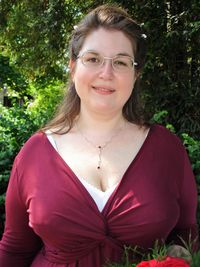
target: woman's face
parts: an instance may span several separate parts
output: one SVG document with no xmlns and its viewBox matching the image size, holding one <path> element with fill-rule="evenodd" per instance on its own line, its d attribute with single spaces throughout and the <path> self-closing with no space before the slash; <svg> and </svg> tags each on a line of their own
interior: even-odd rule
<svg viewBox="0 0 200 267">
<path fill-rule="evenodd" d="M 130 96 L 133 89 L 136 78 L 136 71 L 132 68 L 128 68 L 125 72 L 114 70 L 110 59 L 106 59 L 102 65 L 98 67 L 85 66 L 79 57 L 76 62 L 70 62 L 72 77 L 78 95 L 79 95 L 81 102 L 81 111 L 86 110 L 95 113 L 109 114 L 122 113 L 122 108 Z M 88 51 L 94 52 L 104 57 L 112 58 L 118 55 L 127 55 L 134 58 L 132 46 L 130 41 L 123 32 L 116 30 L 108 30 L 100 28 L 94 31 L 86 37 L 85 41 L 79 54 L 80 55 Z M 90 61 L 94 61 L 93 57 Z M 124 63 L 120 61 L 119 64 Z"/>
</svg>

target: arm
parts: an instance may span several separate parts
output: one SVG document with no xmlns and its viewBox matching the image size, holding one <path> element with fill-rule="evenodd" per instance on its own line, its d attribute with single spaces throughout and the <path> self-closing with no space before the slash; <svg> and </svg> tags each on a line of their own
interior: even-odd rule
<svg viewBox="0 0 200 267">
<path fill-rule="evenodd" d="M 182 179 L 180 190 L 179 201 L 180 213 L 179 220 L 176 226 L 170 234 L 167 241 L 184 246 L 185 245 L 182 241 L 183 238 L 187 245 L 192 245 L 193 250 L 198 250 L 198 228 L 196 220 L 196 212 L 198 200 L 197 199 L 197 190 L 195 181 L 191 166 L 185 148 L 183 152 L 184 156 L 183 170 Z"/>
<path fill-rule="evenodd" d="M 11 173 L 9 184 L 6 195 L 6 215 L 5 228 L 3 236 L 0 242 L 0 266 L 4 267 L 19 266 L 21 267 L 30 266 L 31 262 L 38 251 L 41 247 L 41 241 L 39 238 L 29 226 L 28 223 L 28 213 L 25 204 L 21 201 L 18 183 L 17 162 L 16 164 L 16 160 Z"/>
</svg>

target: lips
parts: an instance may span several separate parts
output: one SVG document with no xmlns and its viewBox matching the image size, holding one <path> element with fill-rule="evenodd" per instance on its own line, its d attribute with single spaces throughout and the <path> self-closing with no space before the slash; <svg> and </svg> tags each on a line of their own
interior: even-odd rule
<svg viewBox="0 0 200 267">
<path fill-rule="evenodd" d="M 116 91 L 114 89 L 102 86 L 94 86 L 92 87 L 97 93 L 104 94 L 111 94 Z"/>
</svg>

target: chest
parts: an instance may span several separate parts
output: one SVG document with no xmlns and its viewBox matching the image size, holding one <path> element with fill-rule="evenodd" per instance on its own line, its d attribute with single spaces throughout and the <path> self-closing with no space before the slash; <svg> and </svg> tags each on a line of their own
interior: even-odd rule
<svg viewBox="0 0 200 267">
<path fill-rule="evenodd" d="M 102 214 L 98 212 L 91 198 L 84 188 L 78 181 L 71 171 L 66 168 L 59 160 L 55 159 L 59 165 L 55 168 L 52 164 L 45 166 L 48 173 L 40 171 L 39 177 L 35 178 L 35 188 L 29 196 L 32 196 L 29 202 L 29 217 L 30 223 L 38 234 L 52 243 L 55 239 L 55 233 L 58 244 L 72 242 L 79 242 L 81 238 L 85 243 L 85 237 L 90 237 L 93 233 L 97 233 L 95 238 L 98 239 L 100 234 L 104 239 L 105 231 L 109 225 L 109 230 L 111 235 L 122 240 L 130 240 L 136 243 L 144 237 L 148 239 L 150 234 L 153 240 L 158 237 L 159 233 L 168 232 L 174 226 L 179 214 L 179 210 L 176 197 L 170 190 L 171 187 L 167 181 L 168 175 L 163 175 L 162 170 L 158 169 L 153 172 L 147 165 L 143 164 L 144 168 L 138 168 L 135 164 L 131 164 L 130 168 L 122 180 L 117 190 L 108 201 L 107 206 Z M 77 233 L 81 234 L 77 241 Z M 36 172 L 33 177 L 37 177 Z M 162 179 L 162 182 L 158 182 Z"/>
<path fill-rule="evenodd" d="M 89 144 L 83 144 L 80 139 L 80 142 L 68 142 L 63 146 L 59 146 L 58 151 L 57 151 L 65 162 L 79 179 L 82 179 L 93 186 L 102 191 L 106 191 L 116 185 L 122 178 L 126 172 L 130 165 L 134 160 L 139 152 L 143 142 L 137 143 L 131 140 L 130 139 L 128 143 L 125 139 L 120 142 L 115 142 L 107 146 L 99 148 L 98 146 L 94 146 Z M 62 148 L 67 147 L 67 150 Z"/>
</svg>

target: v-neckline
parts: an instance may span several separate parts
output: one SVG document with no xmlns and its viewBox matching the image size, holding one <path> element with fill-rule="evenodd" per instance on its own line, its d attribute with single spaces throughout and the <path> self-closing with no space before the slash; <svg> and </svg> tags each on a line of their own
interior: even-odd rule
<svg viewBox="0 0 200 267">
<path fill-rule="evenodd" d="M 136 164 L 135 163 L 141 155 L 146 146 L 147 142 L 148 143 L 153 131 L 154 125 L 151 125 L 148 132 L 146 137 L 144 141 L 141 146 L 136 155 L 131 161 L 129 165 L 122 176 L 118 183 L 116 187 L 108 199 L 102 211 L 99 210 L 94 200 L 88 191 L 75 173 L 72 169 L 58 152 L 53 145 L 52 145 L 47 136 L 46 133 L 43 133 L 43 137 L 44 136 L 47 143 L 50 147 L 52 151 L 56 156 L 62 163 L 67 170 L 69 170 L 72 176 L 79 185 L 80 189 L 85 192 L 85 193 L 88 199 L 89 196 L 90 201 L 95 207 L 99 214 L 104 215 L 106 212 L 112 200 L 121 184 L 124 180 L 124 178 L 127 174 L 130 168 L 134 166 Z M 99 188 L 96 188 L 100 191 L 102 191 L 98 189 Z M 107 191 L 106 189 L 105 193 Z"/>
</svg>

